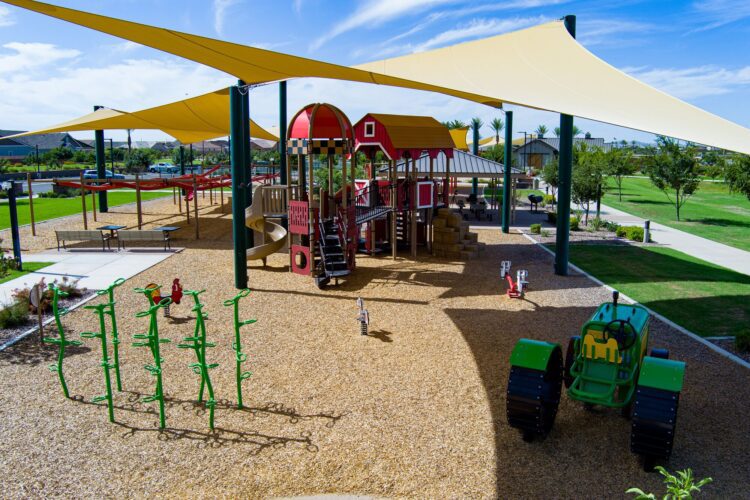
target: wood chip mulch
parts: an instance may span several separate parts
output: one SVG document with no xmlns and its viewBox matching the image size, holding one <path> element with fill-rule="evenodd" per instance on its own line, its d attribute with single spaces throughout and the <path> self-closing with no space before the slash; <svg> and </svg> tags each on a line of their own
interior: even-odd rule
<svg viewBox="0 0 750 500">
<path fill-rule="evenodd" d="M 505 421 L 505 394 L 511 348 L 521 336 L 564 342 L 610 294 L 582 276 L 555 277 L 550 256 L 518 234 L 502 235 L 496 230 L 478 231 L 486 249 L 477 261 L 452 262 L 421 255 L 419 262 L 360 256 L 356 272 L 338 287 L 318 290 L 310 280 L 287 272 L 287 256 L 278 254 L 250 266 L 251 295 L 242 302 L 241 319 L 257 318 L 259 322 L 244 329 L 244 346 L 253 375 L 244 385 L 245 410 L 236 410 L 230 309 L 221 303 L 234 295 L 230 219 L 207 208 L 201 214 L 202 239 L 194 242 L 186 230 L 180 240 L 187 249 L 130 280 L 117 293 L 118 324 L 123 341 L 147 329 L 146 321 L 133 316 L 146 307 L 146 298 L 131 291 L 152 281 L 167 285 L 178 276 L 187 288 L 204 289 L 209 340 L 216 342 L 207 359 L 220 364 L 211 374 L 217 393 L 216 432 L 210 433 L 205 408 L 197 403 L 198 378 L 188 366 L 195 356 L 174 344 L 193 333 L 194 322 L 189 299 L 172 307 L 172 318 L 159 317 L 162 337 L 173 340 L 162 347 L 168 430 L 159 432 L 156 406 L 138 401 L 153 390 L 153 378 L 142 367 L 151 361 L 147 350 L 122 343 L 123 392 L 116 394 L 115 424 L 108 423 L 105 406 L 88 402 L 104 391 L 98 341 L 88 341 L 65 358 L 66 377 L 74 400 L 64 400 L 56 376 L 46 368 L 56 357 L 55 348 L 40 348 L 32 337 L 0 353 L 0 482 L 4 497 L 289 496 L 328 493 L 397 497 L 464 498 L 623 498 L 628 486 L 662 492 L 659 476 L 645 473 L 629 450 L 629 423 L 613 411 L 587 411 L 564 396 L 553 432 L 545 441 L 528 444 Z M 747 415 L 750 392 L 750 372 L 656 320 L 652 326 L 652 346 L 669 347 L 672 357 L 688 362 L 671 469 L 693 468 L 698 477 L 711 476 L 716 481 L 704 490 L 722 498 L 746 496 L 750 471 L 750 420 Z M 528 270 L 532 286 L 524 301 L 506 298 L 498 273 L 501 259 Z M 79 309 L 65 317 L 66 328 L 77 333 L 97 327 L 93 313 Z M 359 336 L 355 299 L 362 296 L 371 318 L 370 336 Z M 150 212 L 171 209 L 171 200 L 151 205 Z"/>
</svg>

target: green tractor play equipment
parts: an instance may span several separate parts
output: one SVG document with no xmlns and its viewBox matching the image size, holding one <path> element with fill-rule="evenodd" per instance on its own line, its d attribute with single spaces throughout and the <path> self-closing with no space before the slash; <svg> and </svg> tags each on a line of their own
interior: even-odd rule
<svg viewBox="0 0 750 500">
<path fill-rule="evenodd" d="M 158 303 L 151 305 L 148 310 L 136 313 L 137 318 L 149 317 L 149 329 L 147 334 L 137 334 L 133 337 L 139 341 L 132 343 L 133 347 L 148 347 L 150 350 L 154 359 L 154 365 L 145 365 L 144 368 L 156 378 L 156 384 L 154 394 L 143 398 L 142 402 L 146 403 L 156 401 L 159 403 L 160 427 L 163 430 L 166 426 L 162 377 L 162 368 L 161 364 L 163 360 L 160 353 L 160 345 L 164 343 L 169 343 L 170 339 L 161 339 L 159 336 L 157 314 L 158 310 L 168 307 L 173 300 L 169 297 L 164 297 Z M 142 289 L 138 288 L 134 290 L 138 293 L 142 293 L 149 299 L 149 303 L 152 303 L 151 298 L 155 292 L 159 291 L 159 285 L 154 287 Z"/>
<path fill-rule="evenodd" d="M 581 329 L 581 335 L 572 337 L 569 341 L 564 363 L 560 344 L 526 339 L 519 340 L 511 354 L 511 366 L 507 392 L 507 416 L 510 426 L 518 428 L 526 442 L 538 437 L 545 437 L 551 430 L 557 413 L 563 383 L 567 386 L 569 398 L 582 402 L 587 409 L 595 405 L 613 408 L 620 408 L 624 416 L 632 419 L 630 449 L 642 457 L 644 470 L 651 471 L 656 461 L 667 460 L 672 452 L 679 398 L 682 389 L 685 366 L 683 362 L 668 359 L 668 350 L 653 349 L 650 356 L 646 356 L 648 340 L 650 315 L 646 309 L 638 305 L 618 304 L 619 293 L 614 291 L 612 302 L 603 303 Z"/>
<path fill-rule="evenodd" d="M 247 359 L 247 354 L 242 352 L 242 348 L 240 331 L 243 326 L 255 323 L 257 319 L 252 319 L 241 321 L 239 319 L 239 300 L 250 295 L 250 289 L 244 289 L 234 297 L 223 302 L 225 307 L 233 306 L 233 319 L 235 340 L 232 344 L 232 348 L 235 352 L 236 368 L 236 379 L 238 403 L 238 408 L 243 409 L 242 392 L 242 381 L 252 377 L 252 372 L 242 370 L 242 365 Z"/>
<path fill-rule="evenodd" d="M 65 333 L 62 324 L 61 317 L 68 313 L 67 309 L 59 309 L 59 299 L 68 296 L 68 294 L 59 289 L 54 283 L 48 285 L 53 294 L 52 301 L 52 308 L 56 326 L 58 331 L 58 338 L 46 337 L 42 340 L 46 343 L 59 345 L 57 363 L 49 366 L 51 371 L 57 372 L 63 391 L 65 397 L 70 399 L 70 397 L 63 370 L 63 364 L 65 353 L 65 347 L 70 346 L 80 346 L 83 342 L 76 340 L 66 340 Z"/>
<path fill-rule="evenodd" d="M 191 349 L 195 351 L 197 362 L 189 365 L 192 370 L 201 377 L 201 381 L 198 399 L 199 403 L 203 401 L 204 389 L 207 389 L 208 395 L 206 406 L 209 410 L 209 426 L 212 431 L 214 428 L 214 409 L 216 405 L 212 383 L 209 374 L 209 370 L 218 367 L 218 364 L 208 364 L 206 360 L 206 347 L 215 347 L 216 343 L 210 343 L 206 341 L 206 331 L 205 320 L 207 316 L 203 311 L 204 305 L 200 302 L 199 295 L 205 292 L 205 290 L 198 291 L 186 290 L 185 295 L 193 296 L 195 304 L 192 310 L 196 315 L 196 324 L 193 336 L 183 338 L 184 344 L 178 344 L 178 348 Z"/>
</svg>

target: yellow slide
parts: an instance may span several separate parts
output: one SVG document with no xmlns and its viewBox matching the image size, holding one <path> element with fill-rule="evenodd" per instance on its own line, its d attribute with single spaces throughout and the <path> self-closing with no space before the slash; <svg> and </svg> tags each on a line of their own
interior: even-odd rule
<svg viewBox="0 0 750 500">
<path fill-rule="evenodd" d="M 281 225 L 268 221 L 264 221 L 263 208 L 263 198 L 261 189 L 257 189 L 254 197 L 252 205 L 245 210 L 246 225 L 247 227 L 264 235 L 263 243 L 247 250 L 247 260 L 254 260 L 263 259 L 264 263 L 267 256 L 277 252 L 285 247 L 287 238 L 287 232 Z"/>
</svg>

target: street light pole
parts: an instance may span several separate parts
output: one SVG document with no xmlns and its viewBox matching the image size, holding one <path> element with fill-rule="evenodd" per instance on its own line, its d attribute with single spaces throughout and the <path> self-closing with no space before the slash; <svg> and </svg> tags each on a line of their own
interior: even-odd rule
<svg viewBox="0 0 750 500">
<path fill-rule="evenodd" d="M 36 159 L 37 167 L 38 178 L 40 178 L 40 168 L 39 151 L 38 144 L 35 144 Z"/>
<path fill-rule="evenodd" d="M 523 155 L 524 161 L 524 166 L 523 164 L 524 172 L 527 167 L 527 165 L 528 157 L 527 159 L 528 152 L 526 147 L 528 143 L 527 142 L 527 135 L 529 135 L 527 131 L 519 131 L 516 133 L 525 135 L 524 136 L 524 151 Z"/>
<path fill-rule="evenodd" d="M 112 173 L 114 174 L 115 170 L 114 165 L 113 143 L 113 139 L 109 138 L 110 146 L 110 156 Z"/>
</svg>

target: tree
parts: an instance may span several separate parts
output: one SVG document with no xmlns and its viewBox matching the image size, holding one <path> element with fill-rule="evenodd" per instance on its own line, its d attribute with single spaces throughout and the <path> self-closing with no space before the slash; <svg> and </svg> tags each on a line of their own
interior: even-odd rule
<svg viewBox="0 0 750 500">
<path fill-rule="evenodd" d="M 131 151 L 130 157 L 126 160 L 125 167 L 128 172 L 137 173 L 145 171 L 153 160 L 156 153 L 155 151 L 149 149 L 139 148 Z"/>
<path fill-rule="evenodd" d="M 443 122 L 441 123 L 449 129 L 455 129 L 464 128 L 467 126 L 465 122 L 458 120 L 448 120 L 450 121 Z"/>
<path fill-rule="evenodd" d="M 191 151 L 189 147 L 184 147 L 183 145 L 184 152 L 183 154 L 184 160 L 187 165 L 192 165 L 196 155 L 195 150 Z M 174 165 L 180 165 L 180 147 L 172 148 L 171 154 L 171 158 Z"/>
<path fill-rule="evenodd" d="M 617 186 L 619 201 L 622 201 L 622 184 L 624 177 L 635 173 L 636 167 L 632 160 L 633 155 L 632 150 L 628 150 L 620 148 L 612 148 L 605 154 L 606 162 L 606 174 L 614 179 Z"/>
<path fill-rule="evenodd" d="M 584 143 L 574 150 L 574 166 L 572 174 L 572 200 L 584 210 L 585 214 L 585 220 L 584 222 L 587 226 L 591 202 L 596 201 L 603 183 L 605 167 L 606 163 L 603 152 L 600 148 L 590 149 Z"/>
<path fill-rule="evenodd" d="M 499 144 L 499 136 L 503 129 L 505 124 L 502 119 L 498 118 L 494 118 L 490 123 L 491 128 L 495 131 L 495 141 L 496 145 Z"/>
<path fill-rule="evenodd" d="M 504 163 L 504 145 L 496 144 L 480 152 L 480 156 L 499 163 Z"/>
<path fill-rule="evenodd" d="M 328 165 L 326 157 L 324 155 L 321 160 L 322 167 L 314 170 L 315 184 L 322 189 L 328 191 Z M 336 157 L 335 160 L 333 172 L 333 184 L 334 192 L 338 192 L 342 186 L 342 172 L 340 164 L 340 157 Z M 358 162 L 355 172 L 355 179 L 361 179 L 366 178 L 364 168 L 362 162 Z M 347 168 L 347 183 L 351 182 L 350 171 L 350 165 Z"/>
<path fill-rule="evenodd" d="M 554 129 L 553 130 L 556 137 L 560 137 L 561 130 L 559 126 L 558 127 L 554 127 Z"/>
<path fill-rule="evenodd" d="M 544 136 L 548 131 L 548 129 L 546 125 L 540 124 L 535 131 L 537 134 L 539 138 L 543 138 Z"/>
<path fill-rule="evenodd" d="M 750 201 L 750 156 L 744 155 L 736 155 L 728 162 L 725 171 L 725 178 L 732 192 L 738 192 L 746 195 Z"/>
<path fill-rule="evenodd" d="M 559 186 L 559 165 L 558 160 L 559 159 L 555 158 L 548 162 L 542 169 L 541 173 L 541 177 L 544 181 L 550 188 L 552 192 L 551 193 L 556 199 L 558 184 Z"/>
<path fill-rule="evenodd" d="M 578 136 L 583 132 L 581 129 L 574 125 L 573 128 L 573 135 L 574 137 Z M 561 131 L 560 127 L 554 127 L 553 131 L 556 137 L 560 137 Z M 545 128 L 545 133 L 546 131 L 546 126 Z"/>
<path fill-rule="evenodd" d="M 42 161 L 47 164 L 51 168 L 61 168 L 66 160 L 70 160 L 73 156 L 73 151 L 66 147 L 57 147 L 52 149 L 45 153 L 42 157 Z"/>
<path fill-rule="evenodd" d="M 471 125 L 472 127 L 476 127 L 477 130 L 481 129 L 484 125 L 484 122 L 479 117 L 475 117 L 471 119 Z"/>
<path fill-rule="evenodd" d="M 677 141 L 660 135 L 657 139 L 658 152 L 648 160 L 646 170 L 653 184 L 662 191 L 670 202 L 676 209 L 676 215 L 678 222 L 680 219 L 680 209 L 698 188 L 700 183 L 699 163 L 696 159 L 695 151 L 692 145 L 682 149 Z"/>
<path fill-rule="evenodd" d="M 713 178 L 723 177 L 727 164 L 725 157 L 715 150 L 705 152 L 702 156 L 700 161 L 702 173 L 707 176 Z"/>
</svg>

